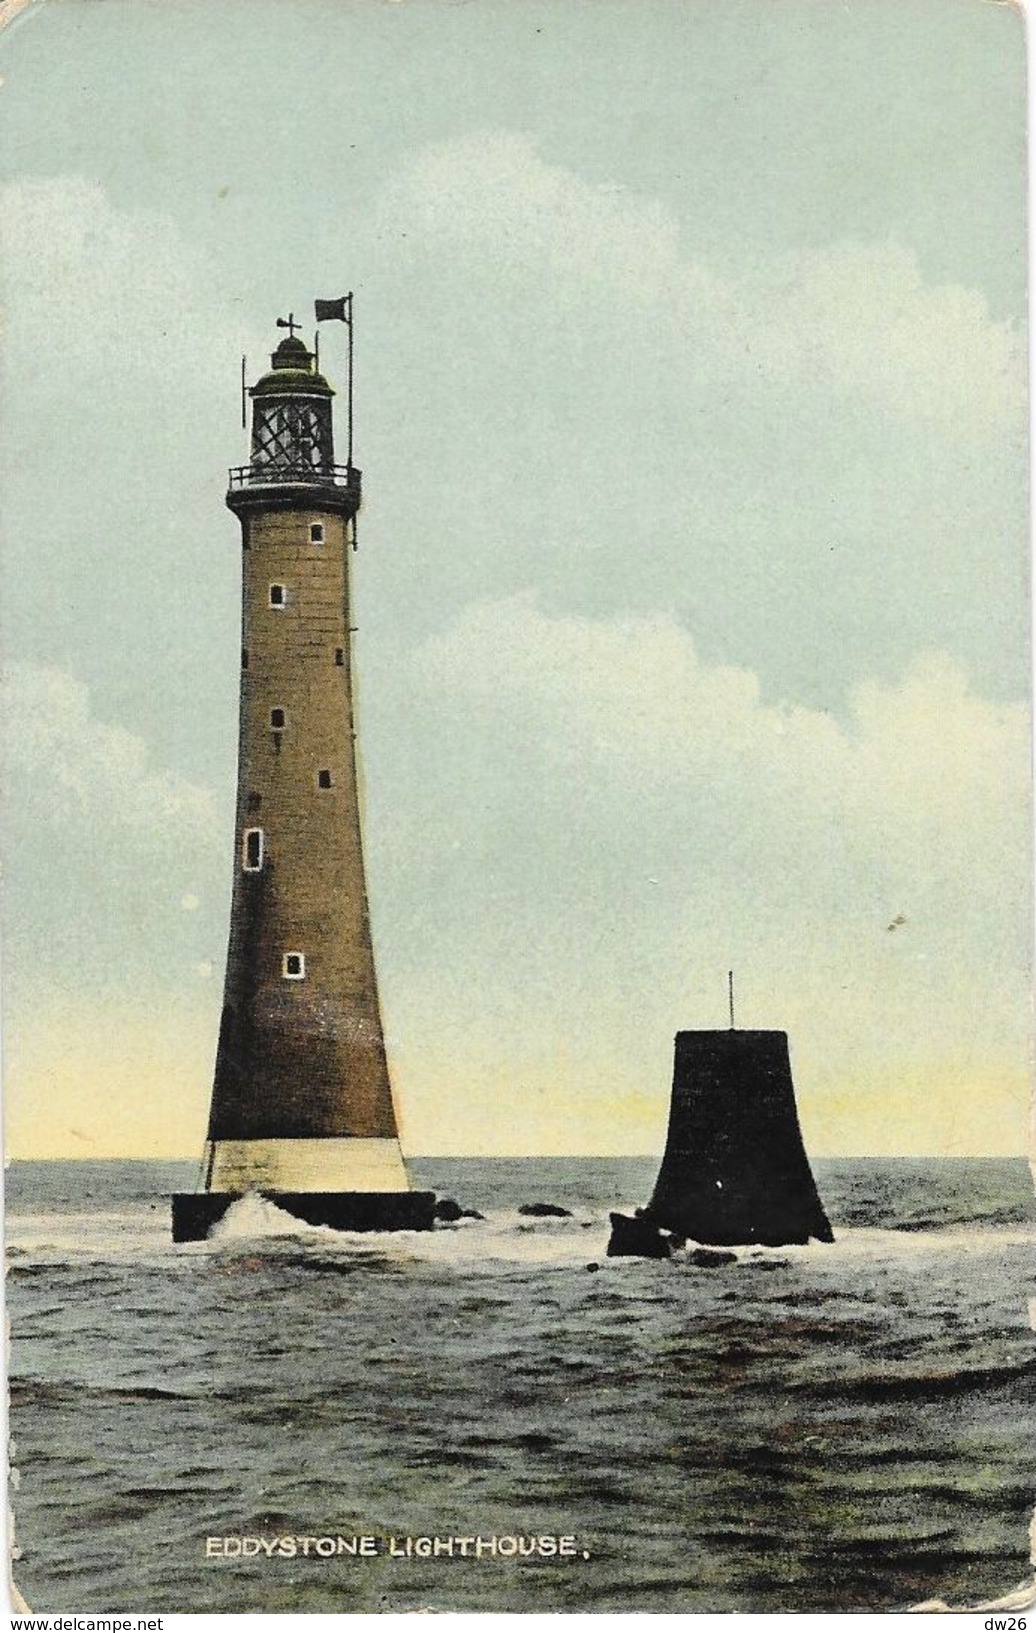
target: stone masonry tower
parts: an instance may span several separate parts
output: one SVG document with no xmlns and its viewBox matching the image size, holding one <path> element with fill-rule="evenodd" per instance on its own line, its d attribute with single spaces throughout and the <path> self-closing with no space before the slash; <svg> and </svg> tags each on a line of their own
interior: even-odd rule
<svg viewBox="0 0 1036 1633">
<path fill-rule="evenodd" d="M 347 1230 L 426 1229 L 433 1223 L 434 1195 L 410 1190 L 398 1138 L 379 1009 L 362 854 L 351 677 L 349 559 L 361 494 L 359 469 L 334 464 L 331 388 L 289 319 L 289 333 L 272 354 L 271 369 L 249 391 L 253 406 L 250 463 L 231 471 L 227 504 L 241 521 L 243 573 L 239 746 L 232 910 L 224 998 L 201 1190 L 173 1198 L 173 1234 L 177 1241 L 202 1237 L 233 1201 L 254 1190 L 303 1220 Z"/>
</svg>

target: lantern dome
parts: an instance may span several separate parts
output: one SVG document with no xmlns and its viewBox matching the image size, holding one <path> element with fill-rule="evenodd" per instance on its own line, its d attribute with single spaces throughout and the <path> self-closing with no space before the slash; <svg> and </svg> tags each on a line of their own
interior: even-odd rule
<svg viewBox="0 0 1036 1633">
<path fill-rule="evenodd" d="M 330 397 L 335 393 L 324 376 L 313 369 L 314 355 L 299 337 L 291 335 L 281 341 L 271 356 L 271 369 L 250 388 L 249 394 L 252 398 L 278 395 L 314 395 Z"/>
</svg>

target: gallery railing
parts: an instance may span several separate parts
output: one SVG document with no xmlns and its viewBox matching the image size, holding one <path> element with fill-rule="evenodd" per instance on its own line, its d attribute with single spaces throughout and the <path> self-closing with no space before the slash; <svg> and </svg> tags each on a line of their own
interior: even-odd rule
<svg viewBox="0 0 1036 1633">
<path fill-rule="evenodd" d="M 362 474 L 356 466 L 340 465 L 317 468 L 307 464 L 278 463 L 252 464 L 229 468 L 229 485 L 231 490 L 288 483 L 294 484 L 303 483 L 326 487 L 347 488 L 359 488 Z"/>
</svg>

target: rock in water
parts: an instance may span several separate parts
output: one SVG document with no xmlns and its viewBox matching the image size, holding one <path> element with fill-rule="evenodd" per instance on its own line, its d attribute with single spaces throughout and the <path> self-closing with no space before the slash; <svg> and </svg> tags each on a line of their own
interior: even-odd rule
<svg viewBox="0 0 1036 1633">
<path fill-rule="evenodd" d="M 446 1223 L 452 1223 L 467 1218 L 483 1220 L 485 1216 L 476 1210 L 462 1208 L 454 1198 L 441 1198 L 436 1201 L 434 1213 L 435 1220 Z"/>
<path fill-rule="evenodd" d="M 572 1217 L 571 1211 L 563 1207 L 554 1204 L 537 1202 L 519 1206 L 518 1211 L 520 1215 L 536 1217 Z"/>
<path fill-rule="evenodd" d="M 611 1257 L 632 1256 L 656 1259 L 663 1259 L 671 1257 L 671 1245 L 669 1240 L 650 1219 L 642 1215 L 631 1218 L 620 1213 L 613 1212 L 609 1214 L 612 1230 L 606 1254 Z"/>
</svg>

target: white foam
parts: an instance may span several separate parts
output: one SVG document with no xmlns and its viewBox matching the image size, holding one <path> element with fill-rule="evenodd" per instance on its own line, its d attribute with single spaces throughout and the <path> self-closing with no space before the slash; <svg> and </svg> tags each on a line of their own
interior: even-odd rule
<svg viewBox="0 0 1036 1633">
<path fill-rule="evenodd" d="M 13 1262 L 163 1262 L 172 1254 L 192 1256 L 223 1252 L 253 1241 L 273 1253 L 290 1244 L 293 1250 L 316 1248 L 349 1258 L 376 1256 L 400 1262 L 465 1265 L 489 1262 L 529 1266 L 560 1267 L 605 1260 L 610 1231 L 607 1205 L 567 1218 L 532 1218 L 512 1210 L 491 1212 L 485 1220 L 466 1219 L 425 1232 L 345 1232 L 301 1221 L 254 1192 L 232 1204 L 206 1241 L 172 1244 L 168 1203 L 99 1213 L 8 1215 L 7 1229 Z M 995 1256 L 1008 1250 L 1036 1247 L 1036 1226 L 1011 1225 L 910 1232 L 859 1227 L 837 1228 L 834 1244 L 773 1247 L 744 1246 L 730 1249 L 741 1262 L 772 1260 L 835 1266 L 841 1261 L 903 1263 L 929 1258 Z M 607 1261 L 613 1266 L 643 1266 L 650 1262 L 634 1258 Z M 682 1265 L 697 1243 L 675 1253 L 672 1263 Z"/>
<path fill-rule="evenodd" d="M 216 1243 L 276 1237 L 293 1237 L 325 1234 L 324 1228 L 311 1225 L 289 1213 L 268 1199 L 254 1192 L 249 1192 L 231 1204 L 209 1233 L 209 1241 Z"/>
</svg>

